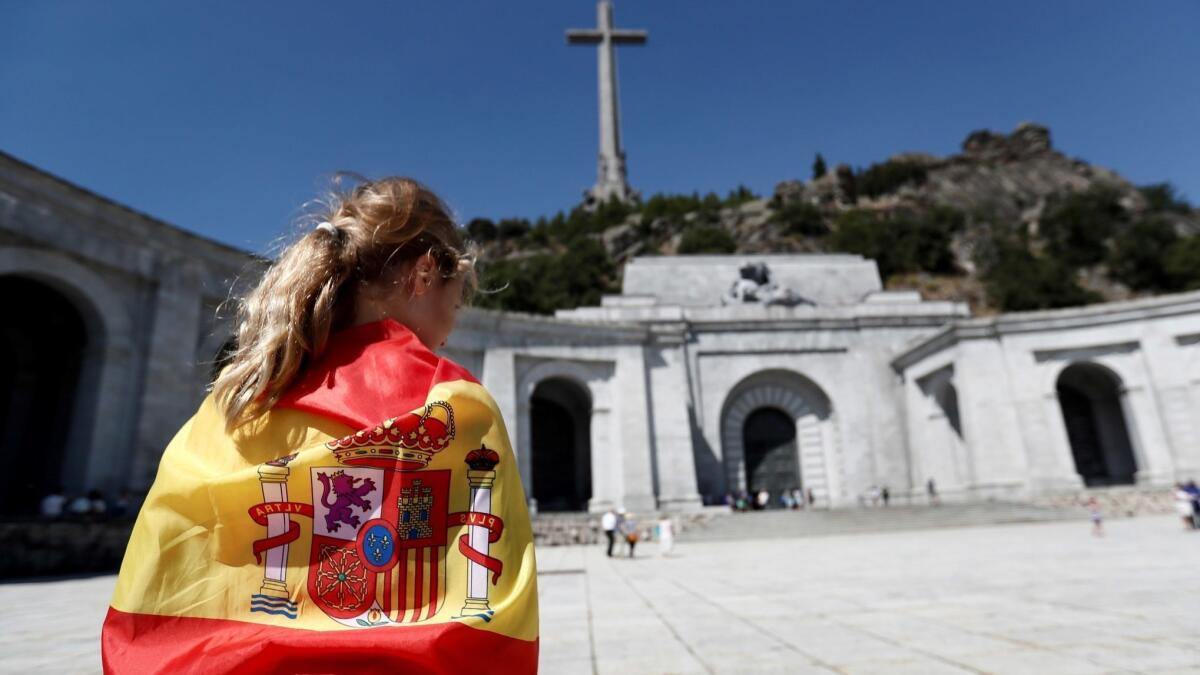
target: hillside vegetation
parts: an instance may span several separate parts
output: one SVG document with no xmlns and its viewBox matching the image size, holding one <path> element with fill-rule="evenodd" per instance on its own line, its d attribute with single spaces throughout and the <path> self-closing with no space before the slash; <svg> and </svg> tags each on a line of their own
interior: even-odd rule
<svg viewBox="0 0 1200 675">
<path fill-rule="evenodd" d="M 541 219 L 472 220 L 466 227 L 482 248 L 480 306 L 538 313 L 597 303 L 603 293 L 617 292 L 622 265 L 633 256 L 709 253 L 849 252 L 875 259 L 888 287 L 918 289 L 926 298 L 968 301 L 977 313 L 1065 307 L 1151 294 L 1200 288 L 1200 213 L 1166 184 L 1135 186 L 1114 172 L 1054 151 L 1047 128 L 1027 123 L 1008 135 L 979 130 L 966 137 L 960 153 L 945 158 L 910 152 L 858 170 L 842 164 L 830 171 L 820 154 L 813 163 L 811 181 L 782 181 L 768 199 L 740 186 L 727 194 L 655 195 L 632 204 L 606 203 L 592 213 L 581 208 Z"/>
</svg>

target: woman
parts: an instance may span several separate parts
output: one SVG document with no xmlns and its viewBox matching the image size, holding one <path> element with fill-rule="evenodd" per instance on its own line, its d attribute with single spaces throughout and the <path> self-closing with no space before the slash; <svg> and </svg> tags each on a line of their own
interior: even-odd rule
<svg viewBox="0 0 1200 675">
<path fill-rule="evenodd" d="M 362 184 L 332 199 L 320 222 L 284 251 L 241 305 L 237 349 L 198 411 L 168 446 L 131 538 L 102 637 L 104 666 L 107 672 L 420 672 L 535 672 L 537 661 L 537 605 L 532 540 L 525 498 L 504 426 L 492 398 L 463 368 L 434 354 L 453 329 L 456 313 L 473 284 L 473 260 L 444 203 L 410 178 L 390 178 Z"/>
</svg>

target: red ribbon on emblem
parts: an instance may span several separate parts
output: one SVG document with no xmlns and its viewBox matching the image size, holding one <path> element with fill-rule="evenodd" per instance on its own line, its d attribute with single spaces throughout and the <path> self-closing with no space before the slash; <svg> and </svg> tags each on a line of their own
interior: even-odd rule
<svg viewBox="0 0 1200 675">
<path fill-rule="evenodd" d="M 497 543 L 503 531 L 503 520 L 496 515 L 472 511 L 448 514 L 448 525 L 452 527 L 464 525 L 482 527 L 488 530 L 488 543 Z M 469 543 L 469 535 L 463 533 L 458 540 L 458 549 L 465 557 L 492 572 L 492 585 L 496 584 L 502 572 L 503 564 L 501 560 L 485 554 L 471 547 Z"/>
<path fill-rule="evenodd" d="M 278 514 L 296 515 L 305 516 L 310 518 L 314 517 L 314 511 L 311 504 L 295 502 L 265 502 L 249 508 L 247 512 L 257 525 L 266 527 L 268 523 L 268 516 Z M 271 537 L 255 540 L 253 544 L 253 551 L 258 565 L 262 563 L 261 553 L 273 548 L 294 542 L 300 537 L 301 532 L 299 523 L 291 521 L 287 532 Z"/>
</svg>

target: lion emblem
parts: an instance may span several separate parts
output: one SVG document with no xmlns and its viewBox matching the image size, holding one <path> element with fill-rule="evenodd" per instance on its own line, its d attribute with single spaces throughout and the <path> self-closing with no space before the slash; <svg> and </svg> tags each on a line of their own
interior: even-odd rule
<svg viewBox="0 0 1200 675">
<path fill-rule="evenodd" d="M 371 502 L 363 497 L 375 489 L 375 482 L 370 478 L 360 479 L 336 470 L 332 475 L 318 472 L 317 477 L 323 487 L 321 502 L 328 511 L 325 515 L 326 529 L 331 532 L 337 532 L 342 523 L 357 528 L 361 522 L 359 517 L 353 513 L 353 507 L 357 507 L 366 513 L 371 510 Z M 335 497 L 331 502 L 331 492 Z"/>
</svg>

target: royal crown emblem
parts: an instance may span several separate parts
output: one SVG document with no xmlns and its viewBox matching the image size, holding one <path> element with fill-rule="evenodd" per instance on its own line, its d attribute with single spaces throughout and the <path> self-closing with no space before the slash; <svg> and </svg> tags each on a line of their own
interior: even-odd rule
<svg viewBox="0 0 1200 675">
<path fill-rule="evenodd" d="M 414 412 L 389 419 L 371 429 L 366 429 L 326 444 L 341 464 L 352 466 L 366 466 L 399 470 L 418 470 L 427 467 L 433 456 L 447 447 L 454 437 L 455 431 L 454 415 L 451 406 L 442 400 L 427 404 L 421 413 Z"/>
</svg>

